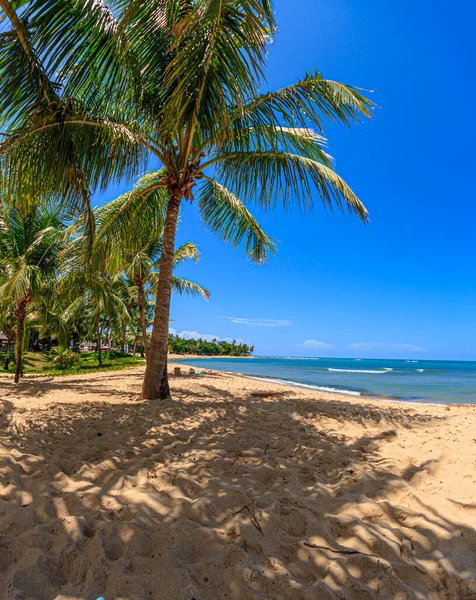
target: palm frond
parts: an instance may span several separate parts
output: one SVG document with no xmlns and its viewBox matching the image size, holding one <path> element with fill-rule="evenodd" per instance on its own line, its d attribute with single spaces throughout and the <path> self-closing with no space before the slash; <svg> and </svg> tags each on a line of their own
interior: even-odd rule
<svg viewBox="0 0 476 600">
<path fill-rule="evenodd" d="M 265 262 L 270 254 L 274 254 L 277 249 L 275 241 L 266 235 L 253 216 L 248 210 L 241 200 L 228 189 L 216 181 L 207 177 L 200 189 L 199 206 L 201 216 L 206 226 L 214 232 L 219 234 L 225 243 L 230 243 L 234 248 L 243 243 L 246 254 L 256 263 Z"/>
<path fill-rule="evenodd" d="M 43 122 L 30 122 L 24 127 L 8 136 L 0 145 L 0 168 L 5 174 L 2 183 L 4 195 L 38 199 L 48 199 L 52 196 L 62 197 L 64 203 L 69 202 L 71 213 L 82 211 L 90 192 L 105 189 L 111 182 L 118 181 L 125 177 L 133 177 L 140 166 L 145 166 L 147 152 L 142 136 L 124 123 L 89 117 L 81 113 L 80 107 L 72 107 L 72 116 L 63 115 L 59 120 Z"/>
<path fill-rule="evenodd" d="M 324 149 L 327 145 L 327 139 L 311 129 L 302 127 L 283 127 L 276 125 L 262 125 L 253 126 L 236 126 L 223 133 L 220 140 L 216 138 L 214 151 L 209 160 L 200 166 L 202 171 L 215 162 L 214 158 L 224 154 L 231 154 L 235 152 L 253 152 L 282 151 L 300 154 L 321 162 L 327 166 L 331 166 L 332 158 Z M 209 144 L 210 140 L 205 143 Z"/>
<path fill-rule="evenodd" d="M 256 90 L 261 77 L 267 37 L 274 26 L 272 12 L 268 2 L 257 0 L 206 0 L 198 3 L 175 27 L 177 39 L 164 75 L 164 86 L 171 91 L 164 104 L 164 116 L 172 131 L 176 131 L 188 126 L 190 136 L 194 133 L 194 123 L 199 122 L 201 131 L 212 132 L 220 121 L 227 120 L 227 107 L 232 103 L 241 104 L 249 90 Z M 184 152 L 187 157 L 189 148 Z"/>
<path fill-rule="evenodd" d="M 168 200 L 168 193 L 163 183 L 164 170 L 158 170 L 143 175 L 136 183 L 132 189 L 96 211 L 97 231 L 96 246 L 101 245 L 106 247 L 108 252 L 113 251 L 114 247 L 121 252 L 134 252 L 143 248 L 146 244 L 157 243 L 161 238 L 166 208 Z M 130 235 L 133 230 L 135 235 Z"/>
<path fill-rule="evenodd" d="M 239 195 L 255 202 L 267 209 L 274 207 L 281 200 L 285 210 L 294 204 L 305 210 L 312 210 L 314 190 L 318 193 L 324 205 L 332 209 L 335 206 L 341 210 L 346 208 L 352 213 L 357 215 L 364 221 L 369 220 L 366 208 L 342 178 L 329 167 L 316 160 L 288 152 L 246 152 L 225 155 L 217 159 L 217 170 L 225 186 L 229 187 Z"/>
<path fill-rule="evenodd" d="M 192 281 L 182 278 L 173 277 L 172 282 L 172 288 L 174 292 L 181 295 L 196 296 L 200 296 L 206 300 L 209 300 L 210 296 L 211 295 L 209 291 L 198 284 Z"/>
<path fill-rule="evenodd" d="M 236 106 L 232 121 L 249 125 L 272 124 L 277 121 L 292 127 L 314 127 L 320 131 L 324 129 L 324 121 L 328 121 L 349 126 L 363 117 L 370 118 L 376 105 L 364 95 L 364 90 L 359 88 L 324 79 L 320 72 L 309 72 L 302 80 L 273 92 L 265 93 L 252 98 L 244 107 Z"/>
<path fill-rule="evenodd" d="M 176 249 L 174 253 L 174 269 L 186 261 L 189 260 L 197 261 L 200 255 L 198 248 L 196 244 L 192 242 L 186 242 Z"/>
<path fill-rule="evenodd" d="M 25 3 L 8 0 L 0 0 L 0 6 L 11 25 L 12 29 L 2 33 L 0 37 L 0 125 L 4 123 L 14 123 L 19 116 L 30 113 L 33 107 L 46 111 L 52 111 L 61 101 L 58 91 L 58 87 L 50 77 L 32 43 L 30 30 L 27 24 L 27 20 L 17 14 L 17 10 Z"/>
<path fill-rule="evenodd" d="M 51 72 L 59 73 L 62 83 L 71 80 L 77 82 L 76 88 L 83 78 L 86 56 L 90 62 L 89 67 L 97 70 L 106 85 L 108 80 L 103 77 L 108 74 L 108 69 L 112 54 L 110 45 L 117 32 L 117 21 L 105 2 L 93 0 L 85 0 L 81 2 L 74 0 L 64 0 L 59 4 L 50 0 L 36 0 L 30 4 L 26 15 L 35 33 L 34 41 L 36 47 L 43 57 Z M 117 61 L 113 67 L 118 70 L 119 65 Z M 101 65 L 99 59 L 106 63 Z M 121 75 L 120 70 L 117 76 Z"/>
</svg>

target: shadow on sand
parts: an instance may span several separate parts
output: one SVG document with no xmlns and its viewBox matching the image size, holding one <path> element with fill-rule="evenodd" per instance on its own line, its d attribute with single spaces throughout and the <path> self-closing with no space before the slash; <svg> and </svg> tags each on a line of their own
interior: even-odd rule
<svg viewBox="0 0 476 600">
<path fill-rule="evenodd" d="M 443 516 L 411 490 L 410 480 L 429 465 L 396 465 L 381 456 L 382 447 L 395 437 L 398 428 L 427 426 L 433 417 L 385 405 L 377 407 L 339 400 L 322 402 L 295 396 L 292 391 L 271 400 L 232 395 L 209 376 L 174 391 L 175 401 L 163 404 L 143 402 L 138 397 L 138 374 L 130 375 L 134 391 L 124 392 L 124 374 L 117 373 L 87 381 L 79 379 L 24 383 L 18 390 L 10 386 L 1 390 L 0 417 L 0 600 L 91 600 L 101 595 L 109 599 L 208 600 L 444 599 L 475 599 L 476 531 Z M 61 392 L 76 399 L 33 406 L 34 401 Z M 364 434 L 349 439 L 345 434 L 347 423 L 358 424 Z M 30 398 L 31 410 L 15 408 L 15 395 Z"/>
</svg>

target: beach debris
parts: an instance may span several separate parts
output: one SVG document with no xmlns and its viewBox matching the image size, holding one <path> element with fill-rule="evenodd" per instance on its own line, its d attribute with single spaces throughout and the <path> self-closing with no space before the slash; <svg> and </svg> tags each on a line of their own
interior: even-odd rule
<svg viewBox="0 0 476 600">
<path fill-rule="evenodd" d="M 191 375 L 195 375 L 196 371 L 194 370 L 196 369 L 190 368 L 189 373 Z"/>
<path fill-rule="evenodd" d="M 248 505 L 245 505 L 239 510 L 232 514 L 235 516 L 241 513 L 246 510 L 249 513 L 251 522 L 260 533 L 264 536 L 264 533 L 256 517 L 251 510 Z"/>
<path fill-rule="evenodd" d="M 174 367 L 174 375 L 176 376 L 180 376 L 181 374 L 181 367 Z"/>
<path fill-rule="evenodd" d="M 324 545 L 319 545 L 304 541 L 303 545 L 310 548 L 326 550 L 336 554 L 361 555 L 374 558 L 382 558 L 377 555 L 359 551 L 353 549 L 345 548 L 341 546 L 338 548 L 332 548 L 328 546 Z"/>
<path fill-rule="evenodd" d="M 252 397 L 265 398 L 271 397 L 282 396 L 286 393 L 282 392 L 251 392 L 250 394 Z"/>
</svg>

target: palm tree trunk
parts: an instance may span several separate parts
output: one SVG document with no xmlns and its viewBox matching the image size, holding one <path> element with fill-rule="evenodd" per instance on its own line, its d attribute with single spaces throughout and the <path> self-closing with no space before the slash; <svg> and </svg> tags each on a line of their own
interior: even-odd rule
<svg viewBox="0 0 476 600">
<path fill-rule="evenodd" d="M 122 328 L 121 348 L 122 353 L 125 354 L 126 338 L 126 327 L 124 324 Z"/>
<path fill-rule="evenodd" d="M 142 341 L 146 360 L 148 355 L 147 329 L 145 311 L 145 303 L 144 286 L 143 281 L 138 278 L 136 281 L 136 283 L 138 290 L 138 304 L 140 316 L 141 324 Z"/>
<path fill-rule="evenodd" d="M 96 339 L 97 347 L 98 361 L 99 367 L 103 367 L 102 358 L 102 338 L 101 331 L 99 323 L 99 314 L 95 314 L 96 328 Z"/>
<path fill-rule="evenodd" d="M 110 338 L 112 329 L 113 328 L 109 326 L 109 322 L 106 327 L 106 331 L 105 338 L 106 346 L 110 347 L 111 345 L 110 341 L 111 342 Z"/>
<path fill-rule="evenodd" d="M 162 250 L 159 267 L 160 269 L 157 290 L 157 294 L 154 319 L 150 345 L 148 353 L 146 370 L 142 390 L 142 397 L 146 399 L 166 399 L 170 398 L 167 367 L 168 343 L 171 292 L 172 288 L 172 275 L 174 259 L 175 239 L 180 206 L 182 196 L 178 194 L 170 194 L 164 229 Z"/>
<path fill-rule="evenodd" d="M 24 298 L 18 302 L 15 311 L 15 316 L 17 319 L 17 327 L 16 342 L 17 346 L 16 353 L 16 365 L 14 381 L 15 383 L 19 382 L 20 378 L 23 374 L 22 354 L 23 344 L 23 340 L 24 324 L 27 312 L 27 307 L 29 298 Z"/>
<path fill-rule="evenodd" d="M 13 335 L 9 335 L 8 337 L 7 335 L 7 349 L 6 356 L 4 364 L 4 371 L 8 371 L 10 361 L 11 353 L 11 347 L 13 340 Z"/>
<path fill-rule="evenodd" d="M 136 354 L 137 338 L 137 334 L 134 338 L 134 340 L 132 354 L 134 357 Z"/>
</svg>

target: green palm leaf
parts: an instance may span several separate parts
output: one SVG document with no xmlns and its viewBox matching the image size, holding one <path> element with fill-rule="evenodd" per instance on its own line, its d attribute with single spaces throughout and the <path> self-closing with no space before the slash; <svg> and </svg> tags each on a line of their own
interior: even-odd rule
<svg viewBox="0 0 476 600">
<path fill-rule="evenodd" d="M 370 118 L 375 104 L 364 95 L 362 89 L 325 79 L 319 72 L 307 73 L 302 80 L 273 92 L 264 93 L 253 98 L 242 109 L 238 106 L 235 110 L 234 122 L 245 122 L 250 125 L 258 125 L 263 123 L 274 124 L 277 119 L 289 126 L 299 126 L 306 127 L 310 125 L 322 131 L 324 127 L 324 120 L 348 126 L 364 117 Z"/>
<path fill-rule="evenodd" d="M 174 269 L 181 265 L 183 263 L 188 260 L 198 261 L 200 256 L 198 248 L 195 243 L 191 242 L 186 242 L 176 249 L 174 255 Z"/>
<path fill-rule="evenodd" d="M 122 123 L 74 115 L 70 119 L 63 115 L 58 121 L 41 123 L 29 122 L 26 126 L 12 134 L 0 146 L 0 168 L 5 174 L 3 181 L 3 191 L 5 195 L 38 199 L 50 199 L 51 195 L 60 196 L 73 213 L 83 209 L 86 192 L 104 189 L 110 182 L 118 181 L 124 176 L 133 177 L 140 165 L 144 165 L 147 151 L 143 144 L 142 137 Z"/>
<path fill-rule="evenodd" d="M 51 111 L 60 101 L 57 87 L 48 74 L 32 44 L 30 31 L 26 25 L 26 21 L 18 16 L 17 12 L 26 2 L 14 2 L 7 0 L 0 0 L 0 12 L 11 25 L 12 29 L 2 33 L 0 37 L 0 125 L 13 121 L 19 116 L 31 111 L 32 106 L 45 111 Z"/>
<path fill-rule="evenodd" d="M 200 296 L 206 300 L 210 300 L 210 292 L 198 284 L 192 281 L 182 278 L 173 277 L 172 282 L 173 291 L 181 295 L 196 296 Z"/>
<path fill-rule="evenodd" d="M 132 189 L 96 211 L 97 229 L 96 245 L 105 245 L 108 252 L 115 250 L 120 251 L 125 248 L 133 252 L 144 247 L 146 243 L 157 243 L 161 237 L 168 195 L 163 183 L 164 171 L 158 170 L 146 174 L 139 179 Z M 134 228 L 135 235 L 131 236 L 131 228 Z"/>
<path fill-rule="evenodd" d="M 276 243 L 266 235 L 252 215 L 238 197 L 225 187 L 212 179 L 206 178 L 206 182 L 200 187 L 199 207 L 202 218 L 206 226 L 219 235 L 226 242 L 236 247 L 243 243 L 245 251 L 254 262 L 261 263 L 267 260 L 269 255 L 276 252 Z"/>
<path fill-rule="evenodd" d="M 308 128 L 284 127 L 274 125 L 260 125 L 256 126 L 242 126 L 234 127 L 225 133 L 217 144 L 215 154 L 218 158 L 223 155 L 239 152 L 251 152 L 282 151 L 300 154 L 319 161 L 328 166 L 332 165 L 332 157 L 323 150 L 327 145 L 327 139 Z M 202 170 L 214 163 L 213 159 L 200 166 Z"/>
<path fill-rule="evenodd" d="M 195 125 L 200 122 L 200 132 L 212 132 L 220 124 L 226 126 L 227 107 L 233 102 L 241 105 L 250 89 L 256 90 L 262 73 L 266 35 L 273 26 L 273 16 L 269 2 L 256 0 L 205 0 L 196 4 L 193 10 L 176 25 L 177 39 L 164 75 L 164 85 L 170 92 L 164 104 L 164 117 L 171 132 L 184 128 L 188 130 L 184 153 L 188 156 L 195 132 Z"/>
<path fill-rule="evenodd" d="M 221 156 L 217 162 L 217 170 L 223 182 L 241 196 L 253 200 L 266 209 L 273 208 L 281 199 L 285 211 L 292 202 L 309 211 L 313 205 L 313 188 L 317 191 L 324 205 L 331 208 L 335 205 L 340 209 L 346 208 L 364 221 L 368 219 L 367 210 L 343 179 L 329 167 L 316 160 L 287 152 L 240 152 Z"/>
</svg>

